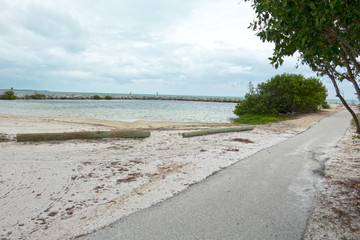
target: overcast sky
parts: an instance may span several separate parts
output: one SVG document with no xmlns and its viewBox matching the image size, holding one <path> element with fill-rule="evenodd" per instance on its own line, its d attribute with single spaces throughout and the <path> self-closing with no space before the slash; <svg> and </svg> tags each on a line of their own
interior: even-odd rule
<svg viewBox="0 0 360 240">
<path fill-rule="evenodd" d="M 249 80 L 255 85 L 281 73 L 300 73 L 307 77 L 315 76 L 308 67 L 295 68 L 296 58 L 287 59 L 282 67 L 276 70 L 268 63 L 273 49 L 272 45 L 259 40 L 247 26 L 256 17 L 250 5 L 240 0 L 112 0 L 103 1 L 91 0 L 0 0 L 0 89 L 8 88 L 65 91 L 126 93 L 159 94 L 223 96 L 245 96 Z M 334 94 L 328 80 L 324 78 L 324 83 L 328 86 L 331 98 Z"/>
</svg>

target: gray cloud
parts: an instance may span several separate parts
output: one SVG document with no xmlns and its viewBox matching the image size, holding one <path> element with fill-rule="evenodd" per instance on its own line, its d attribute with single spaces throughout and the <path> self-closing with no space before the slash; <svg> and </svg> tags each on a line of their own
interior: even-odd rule
<svg viewBox="0 0 360 240">
<path fill-rule="evenodd" d="M 32 5 L 25 10 L 20 23 L 24 28 L 25 31 L 29 31 L 29 35 L 33 34 L 36 41 L 42 48 L 51 48 L 56 47 L 61 48 L 69 52 L 76 53 L 85 49 L 87 36 L 86 32 L 74 18 L 68 13 L 47 8 L 40 5 Z M 32 42 L 32 46 L 36 46 L 36 43 Z"/>
<path fill-rule="evenodd" d="M 140 0 L 110 0 L 103 2 L 93 0 L 61 1 L 50 1 L 34 0 L 25 2 L 21 0 L 0 0 L 0 88 L 14 87 L 22 89 L 26 88 L 47 89 L 57 91 L 131 92 L 148 93 L 160 92 L 166 94 L 221 95 L 237 96 L 245 95 L 249 80 L 255 84 L 265 81 L 274 75 L 286 72 L 302 73 L 309 76 L 313 73 L 306 68 L 294 69 L 295 61 L 292 59 L 277 71 L 271 67 L 267 58 L 271 55 L 272 45 L 261 43 L 247 27 L 254 17 L 249 4 L 240 7 L 236 1 L 228 0 L 219 2 L 214 0 L 156 0 L 152 1 Z"/>
</svg>

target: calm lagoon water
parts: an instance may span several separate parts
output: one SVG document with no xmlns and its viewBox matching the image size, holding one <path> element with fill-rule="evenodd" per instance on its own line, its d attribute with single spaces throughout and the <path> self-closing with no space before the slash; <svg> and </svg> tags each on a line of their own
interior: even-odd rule
<svg viewBox="0 0 360 240">
<path fill-rule="evenodd" d="M 230 122 L 230 118 L 237 117 L 233 113 L 236 103 L 199 102 L 189 101 L 149 100 L 16 100 L 10 101 L 0 100 L 0 114 L 6 114 L 26 116 L 66 118 L 95 118 L 109 120 L 134 121 L 138 120 L 159 121 L 194 122 L 199 122 L 222 123 Z"/>
</svg>

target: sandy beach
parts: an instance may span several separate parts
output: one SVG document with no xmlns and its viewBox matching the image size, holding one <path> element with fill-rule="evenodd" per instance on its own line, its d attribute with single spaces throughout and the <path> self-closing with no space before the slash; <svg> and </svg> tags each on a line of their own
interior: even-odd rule
<svg viewBox="0 0 360 240">
<path fill-rule="evenodd" d="M 181 132 L 231 125 L 227 124 L 156 122 L 137 121 L 133 123 L 92 119 L 63 119 L 13 116 L 9 115 L 0 115 L 0 184 L 1 188 L 0 205 L 2 213 L 0 219 L 0 239 L 71 239 L 92 232 L 134 212 L 162 201 L 182 191 L 191 185 L 203 180 L 220 170 L 263 149 L 278 143 L 304 131 L 324 118 L 339 110 L 333 108 L 318 113 L 305 115 L 298 119 L 255 127 L 252 131 L 216 134 L 190 138 L 182 138 Z M 16 143 L 15 136 L 19 133 L 86 131 L 112 130 L 116 129 L 147 129 L 151 131 L 151 137 L 143 139 L 71 140 L 67 141 Z"/>
</svg>

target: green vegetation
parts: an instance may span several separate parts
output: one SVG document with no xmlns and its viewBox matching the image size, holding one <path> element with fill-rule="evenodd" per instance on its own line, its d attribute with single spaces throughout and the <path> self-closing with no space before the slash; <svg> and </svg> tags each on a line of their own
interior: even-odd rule
<svg viewBox="0 0 360 240">
<path fill-rule="evenodd" d="M 13 100 L 17 99 L 17 97 L 14 92 L 12 87 L 10 91 L 5 91 L 1 96 L 0 94 L 0 99 L 7 100 Z"/>
<path fill-rule="evenodd" d="M 245 99 L 235 107 L 234 113 L 240 117 L 235 122 L 239 123 L 254 124 L 261 124 L 285 120 L 294 118 L 293 113 L 306 113 L 318 111 L 320 106 L 329 106 L 325 101 L 327 95 L 327 91 L 324 85 L 317 78 L 311 78 L 305 79 L 302 75 L 290 74 L 283 74 L 281 75 L 277 75 L 266 82 L 259 84 L 256 89 L 250 82 L 249 87 L 249 93 L 245 94 Z"/>
<path fill-rule="evenodd" d="M 359 39 L 360 25 L 360 2 L 347 0 L 330 0 L 324 1 L 302 0 L 282 1 L 252 0 L 252 6 L 256 13 L 257 18 L 250 26 L 251 29 L 257 32 L 257 35 L 261 40 L 273 43 L 275 47 L 272 55 L 269 59 L 275 68 L 279 67 L 287 56 L 293 56 L 296 52 L 299 53 L 299 58 L 302 64 L 309 65 L 311 69 L 320 75 L 329 77 L 335 89 L 337 96 L 353 117 L 358 132 L 360 135 L 360 123 L 354 111 L 345 100 L 343 95 L 339 87 L 344 81 L 353 86 L 357 96 L 360 97 L 360 43 Z"/>
<path fill-rule="evenodd" d="M 102 98 L 98 95 L 94 95 L 92 98 L 95 100 L 100 100 Z"/>
<path fill-rule="evenodd" d="M 329 109 L 330 107 L 330 106 L 327 102 L 323 102 L 325 103 L 322 103 L 322 108 L 325 109 Z"/>
<path fill-rule="evenodd" d="M 353 140 L 360 140 L 360 134 L 357 134 L 353 136 Z M 360 121 L 360 113 L 358 113 L 356 114 L 358 121 Z M 351 122 L 352 127 L 353 126 L 355 126 L 355 122 L 353 119 Z"/>
<path fill-rule="evenodd" d="M 109 95 L 106 95 L 104 98 L 104 99 L 109 100 L 113 99 L 113 97 Z"/>
<path fill-rule="evenodd" d="M 25 99 L 36 99 L 36 100 L 40 99 L 44 99 L 47 97 L 43 94 L 41 94 L 36 92 L 32 95 L 27 95 L 26 94 Z"/>
<path fill-rule="evenodd" d="M 282 121 L 290 120 L 295 118 L 295 116 L 293 115 L 281 115 L 277 116 L 267 115 L 245 114 L 241 115 L 235 120 L 235 123 L 244 124 L 249 124 L 253 125 L 264 124 Z"/>
</svg>

